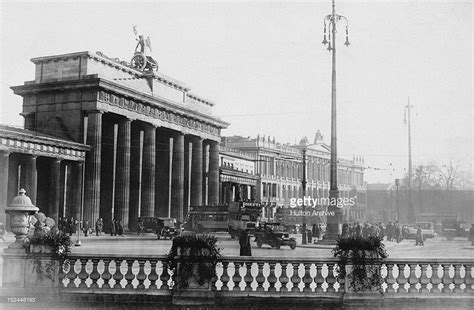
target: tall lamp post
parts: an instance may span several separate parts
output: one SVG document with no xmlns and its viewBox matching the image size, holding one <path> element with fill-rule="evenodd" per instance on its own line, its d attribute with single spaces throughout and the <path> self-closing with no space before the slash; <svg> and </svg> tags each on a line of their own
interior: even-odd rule
<svg viewBox="0 0 474 310">
<path fill-rule="evenodd" d="M 336 109 L 336 24 L 342 20 L 346 22 L 346 40 L 344 44 L 348 47 L 350 44 L 348 38 L 348 21 L 346 17 L 336 14 L 335 9 L 335 1 L 332 0 L 332 14 L 328 15 L 324 19 L 324 31 L 323 44 L 328 45 L 327 49 L 332 52 L 332 78 L 331 101 L 331 138 L 330 181 L 330 190 L 329 197 L 331 202 L 338 199 L 339 195 L 337 177 L 337 154 Z M 327 223 L 327 231 L 323 239 L 329 243 L 335 243 L 342 230 L 342 210 L 333 203 L 329 203 L 328 212 L 334 212 L 334 216 L 328 216 Z"/>
<path fill-rule="evenodd" d="M 396 191 L 396 195 L 397 211 L 397 222 L 400 222 L 400 216 L 399 199 L 399 189 L 400 181 L 397 177 L 397 179 L 395 179 Z"/>
<path fill-rule="evenodd" d="M 306 221 L 306 217 L 305 213 L 306 211 L 305 206 L 306 186 L 307 182 L 306 177 L 306 140 L 303 145 L 302 154 L 302 161 L 303 159 L 302 167 L 303 171 L 302 172 L 302 186 L 303 204 L 302 208 L 303 214 L 303 219 L 302 230 L 303 228 L 302 235 L 302 244 L 307 244 L 307 238 Z"/>
</svg>

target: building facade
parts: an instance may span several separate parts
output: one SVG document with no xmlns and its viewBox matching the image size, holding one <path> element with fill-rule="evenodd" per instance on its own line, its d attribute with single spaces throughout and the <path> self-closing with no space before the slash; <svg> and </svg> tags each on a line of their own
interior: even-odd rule
<svg viewBox="0 0 474 310">
<path fill-rule="evenodd" d="M 190 88 L 183 83 L 157 72 L 137 70 L 126 62 L 107 57 L 99 52 L 81 52 L 69 54 L 42 57 L 31 59 L 36 68 L 34 80 L 12 87 L 14 93 L 23 97 L 23 113 L 26 129 L 91 146 L 85 158 L 83 219 L 93 223 L 99 218 L 103 218 L 106 228 L 112 219 L 120 220 L 126 228 L 135 229 L 139 216 L 171 216 L 183 221 L 189 205 L 211 204 L 219 202 L 219 153 L 220 131 L 229 125 L 212 115 L 213 103 L 190 92 Z"/>
<path fill-rule="evenodd" d="M 259 177 L 256 190 L 256 199 L 264 205 L 263 218 L 270 219 L 274 217 L 277 208 L 289 208 L 292 199 L 303 198 L 303 188 L 302 184 L 303 170 L 303 160 L 302 149 L 306 149 L 306 191 L 305 195 L 314 198 L 329 198 L 330 147 L 322 141 L 322 134 L 318 131 L 312 144 L 308 143 L 306 138 L 302 139 L 301 143 L 296 145 L 277 143 L 274 138 L 257 136 L 257 138 L 234 136 L 223 138 L 223 145 L 255 156 L 255 171 Z M 364 180 L 364 174 L 363 159 L 355 156 L 352 160 L 338 159 L 338 185 L 341 198 L 349 198 L 356 197 L 354 206 L 343 208 L 344 219 L 350 221 L 363 221 L 366 204 L 366 188 Z"/>
<path fill-rule="evenodd" d="M 85 145 L 18 128 L 0 125 L 0 221 L 8 225 L 10 220 L 6 220 L 5 208 L 18 193 L 21 188 L 25 189 L 33 204 L 39 207 L 40 211 L 55 219 L 56 223 L 59 218 L 66 217 L 80 218 L 82 201 L 84 164 L 86 153 L 90 148 Z"/>
</svg>

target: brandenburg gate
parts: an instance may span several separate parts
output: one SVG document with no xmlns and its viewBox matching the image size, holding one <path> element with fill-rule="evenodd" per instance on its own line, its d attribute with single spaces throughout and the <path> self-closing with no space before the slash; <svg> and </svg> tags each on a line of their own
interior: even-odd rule
<svg viewBox="0 0 474 310">
<path fill-rule="evenodd" d="M 153 70 L 128 63 L 115 58 L 110 58 L 99 52 L 80 52 L 31 59 L 36 68 L 34 80 L 12 88 L 14 93 L 23 97 L 23 115 L 25 119 L 25 128 L 70 141 L 89 145 L 91 149 L 87 152 L 83 172 L 84 180 L 83 198 L 81 203 L 82 219 L 93 225 L 98 218 L 103 218 L 106 228 L 112 219 L 121 220 L 125 228 L 136 229 L 138 216 L 174 217 L 183 222 L 189 205 L 214 204 L 219 203 L 219 152 L 220 130 L 227 127 L 227 123 L 212 115 L 213 103 L 190 92 L 190 88 L 183 83 Z"/>
</svg>

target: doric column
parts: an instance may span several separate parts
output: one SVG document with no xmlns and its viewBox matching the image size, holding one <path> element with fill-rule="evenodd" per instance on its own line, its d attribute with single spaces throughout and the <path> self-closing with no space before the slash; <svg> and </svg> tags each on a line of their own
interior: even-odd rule
<svg viewBox="0 0 474 310">
<path fill-rule="evenodd" d="M 172 217 L 176 217 L 179 221 L 183 221 L 184 189 L 184 135 L 180 132 L 173 135 L 173 149 L 172 172 L 172 190 L 171 213 Z"/>
<path fill-rule="evenodd" d="M 36 206 L 37 194 L 37 171 L 36 162 L 37 156 L 32 155 L 28 155 L 25 162 L 26 162 L 25 177 L 25 189 L 27 192 L 34 206 L 35 204 Z"/>
<path fill-rule="evenodd" d="M 87 138 L 86 142 L 92 149 L 86 154 L 86 165 L 85 188 L 84 220 L 88 220 L 90 224 L 95 223 L 99 216 L 100 200 L 101 160 L 101 148 L 102 126 L 102 111 L 95 110 L 88 112 Z"/>
<path fill-rule="evenodd" d="M 154 216 L 155 202 L 155 185 L 156 155 L 156 127 L 149 125 L 144 128 L 143 172 L 143 184 L 142 191 L 143 197 L 141 205 L 141 209 L 140 216 Z"/>
<path fill-rule="evenodd" d="M 83 188 L 83 172 L 84 162 L 75 162 L 72 167 L 73 180 L 74 180 L 72 189 L 73 187 L 74 193 L 73 191 L 72 205 L 74 209 L 74 218 L 82 220 L 82 213 L 81 215 Z M 93 223 L 88 223 L 91 224 Z"/>
<path fill-rule="evenodd" d="M 230 183 L 226 183 L 226 201 L 227 203 L 235 201 L 234 200 L 234 195 L 233 188 L 233 184 L 229 182 Z"/>
<path fill-rule="evenodd" d="M 7 224 L 6 219 L 5 208 L 9 203 L 8 199 L 8 195 L 9 163 L 9 152 L 5 151 L 0 151 L 0 218 L 3 223 Z"/>
<path fill-rule="evenodd" d="M 202 205 L 202 188 L 203 172 L 202 159 L 203 149 L 202 144 L 203 146 L 203 140 L 199 137 L 195 137 L 192 141 L 192 158 L 191 181 L 191 205 L 197 206 L 198 205 Z"/>
<path fill-rule="evenodd" d="M 219 204 L 219 144 L 213 140 L 210 144 L 209 151 L 209 163 L 208 182 L 209 204 Z"/>
<path fill-rule="evenodd" d="M 136 230 L 138 226 L 138 218 L 140 209 L 141 199 L 141 194 L 142 156 L 142 136 L 141 131 L 137 123 L 133 121 L 132 125 L 131 136 L 131 147 L 130 162 L 133 163 L 130 167 L 130 189 L 129 212 L 129 226 L 131 230 Z"/>
<path fill-rule="evenodd" d="M 202 163 L 203 176 L 202 181 L 202 204 L 209 204 L 208 201 L 208 170 L 209 164 L 208 159 L 209 161 L 208 150 L 208 144 L 203 142 Z"/>
<path fill-rule="evenodd" d="M 51 213 L 49 216 L 53 218 L 58 225 L 60 201 L 61 190 L 60 192 L 61 176 L 61 159 L 56 158 L 51 162 L 50 186 L 49 205 L 50 203 L 49 209 Z"/>
<path fill-rule="evenodd" d="M 131 140 L 131 119 L 125 118 L 119 122 L 118 127 L 117 152 L 117 164 L 115 189 L 114 214 L 116 219 L 122 221 L 124 228 L 128 228 L 129 220 L 130 183 L 130 172 Z"/>
</svg>

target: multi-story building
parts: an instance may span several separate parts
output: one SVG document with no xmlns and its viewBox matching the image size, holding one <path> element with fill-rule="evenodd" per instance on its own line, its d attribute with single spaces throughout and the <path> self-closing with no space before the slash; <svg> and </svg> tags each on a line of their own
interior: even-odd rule
<svg viewBox="0 0 474 310">
<path fill-rule="evenodd" d="M 259 177 L 256 189 L 256 200 L 261 202 L 265 206 L 263 218 L 273 218 L 277 208 L 289 207 L 292 199 L 303 198 L 302 178 L 303 174 L 303 148 L 306 148 L 306 191 L 305 195 L 314 198 L 329 198 L 330 145 L 324 144 L 322 134 L 318 131 L 312 144 L 309 143 L 306 137 L 301 140 L 300 144 L 293 145 L 276 142 L 274 138 L 257 136 L 257 138 L 234 136 L 223 138 L 223 146 L 245 152 L 255 156 L 255 170 Z M 338 185 L 340 198 L 355 198 L 355 204 L 343 208 L 344 219 L 350 221 L 363 221 L 366 202 L 366 189 L 364 181 L 364 175 L 363 158 L 353 156 L 352 160 L 338 158 Z"/>
</svg>

